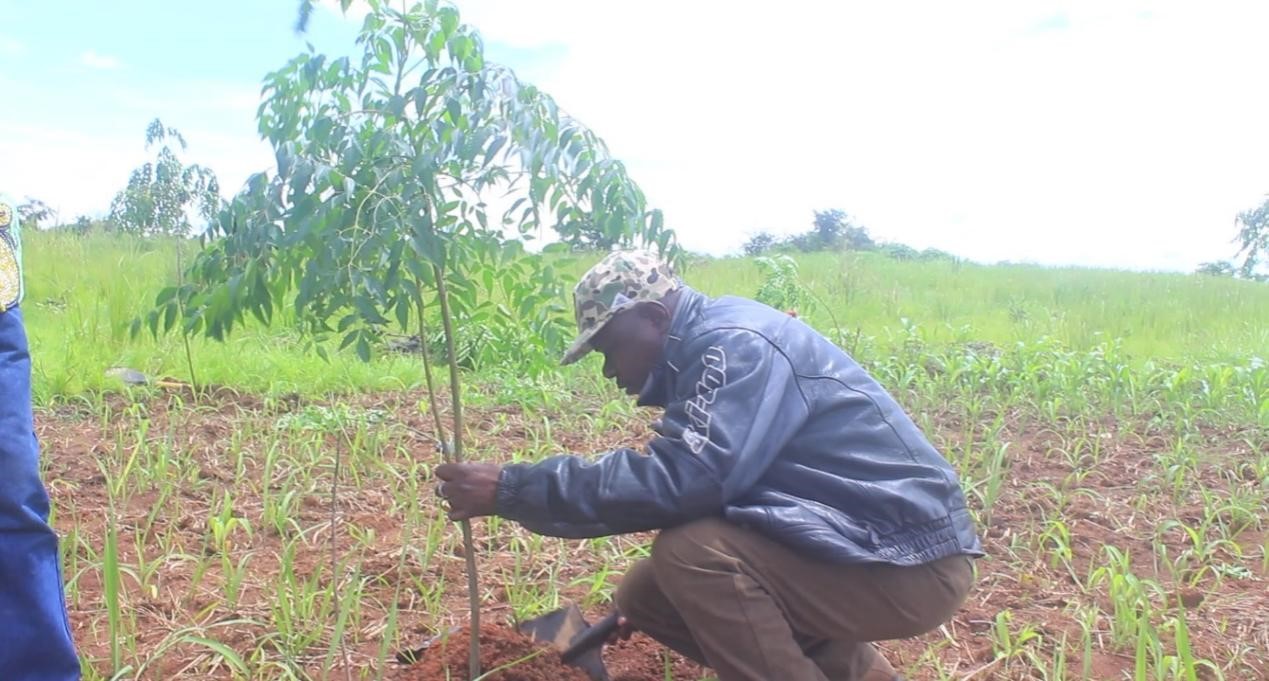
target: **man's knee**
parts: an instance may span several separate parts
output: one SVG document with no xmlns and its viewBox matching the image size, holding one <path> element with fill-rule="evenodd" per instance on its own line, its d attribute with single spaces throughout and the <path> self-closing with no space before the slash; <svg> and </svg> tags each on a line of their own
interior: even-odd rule
<svg viewBox="0 0 1269 681">
<path fill-rule="evenodd" d="M 657 600 L 659 588 L 650 561 L 642 560 L 632 565 L 621 579 L 613 597 L 618 610 L 632 621 L 638 621 L 649 604 Z"/>
<path fill-rule="evenodd" d="M 724 552 L 721 545 L 731 526 L 722 518 L 705 518 L 661 531 L 653 544 L 651 560 L 658 575 L 667 575 L 688 568 L 700 567 L 719 558 Z"/>
</svg>

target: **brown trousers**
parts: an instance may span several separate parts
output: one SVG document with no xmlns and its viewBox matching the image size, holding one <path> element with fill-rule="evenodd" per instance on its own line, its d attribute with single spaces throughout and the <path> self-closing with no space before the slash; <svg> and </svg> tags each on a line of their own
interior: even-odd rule
<svg viewBox="0 0 1269 681">
<path fill-rule="evenodd" d="M 616 592 L 617 607 L 631 625 L 687 657 L 713 669 L 720 681 L 891 681 L 896 672 L 868 642 L 909 637 L 931 631 L 949 619 L 965 600 L 974 576 L 969 558 L 957 555 L 920 566 L 906 567 L 881 564 L 842 565 L 812 560 L 773 540 L 713 517 L 662 531 L 653 545 L 651 558 L 633 565 Z"/>
</svg>

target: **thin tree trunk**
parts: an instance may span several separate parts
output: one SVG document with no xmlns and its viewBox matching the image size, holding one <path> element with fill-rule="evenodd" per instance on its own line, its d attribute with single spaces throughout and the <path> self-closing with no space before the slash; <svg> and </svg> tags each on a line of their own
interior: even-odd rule
<svg viewBox="0 0 1269 681">
<path fill-rule="evenodd" d="M 184 325 L 185 311 L 181 293 L 179 291 L 176 298 L 182 321 L 182 337 L 185 356 L 191 384 L 196 401 L 201 391 L 194 367 L 188 329 Z M 185 284 L 183 260 L 184 239 L 177 241 L 178 286 L 183 289 Z"/>
<path fill-rule="evenodd" d="M 440 414 L 436 398 L 436 392 L 426 344 L 426 327 L 424 318 L 425 310 L 422 295 L 422 285 L 419 284 L 416 301 L 416 308 L 419 319 L 418 330 L 420 347 L 423 363 L 430 410 L 434 420 L 434 429 L 437 445 L 444 459 L 449 460 L 452 452 Z"/>
<path fill-rule="evenodd" d="M 453 419 L 451 460 L 458 463 L 463 461 L 463 417 L 459 374 L 448 294 L 443 269 L 439 266 L 433 265 L 435 274 L 449 361 Z M 469 666 L 470 678 L 474 681 L 480 674 L 479 625 L 480 605 L 478 575 L 473 540 L 469 521 L 461 521 L 468 582 L 470 613 L 470 643 Z"/>
</svg>

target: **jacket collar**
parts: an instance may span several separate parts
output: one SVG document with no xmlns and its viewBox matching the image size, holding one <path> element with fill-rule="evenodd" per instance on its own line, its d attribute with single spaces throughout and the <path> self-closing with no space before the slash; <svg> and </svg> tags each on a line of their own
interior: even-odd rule
<svg viewBox="0 0 1269 681">
<path fill-rule="evenodd" d="M 672 396 L 674 381 L 680 369 L 678 351 L 686 331 L 695 320 L 708 297 L 684 284 L 680 289 L 679 297 L 663 349 L 661 360 L 650 373 L 636 400 L 637 406 L 665 406 Z"/>
</svg>

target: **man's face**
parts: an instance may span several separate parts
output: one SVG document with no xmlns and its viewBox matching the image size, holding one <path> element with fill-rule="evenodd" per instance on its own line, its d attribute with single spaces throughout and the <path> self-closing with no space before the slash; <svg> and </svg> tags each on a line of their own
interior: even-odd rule
<svg viewBox="0 0 1269 681">
<path fill-rule="evenodd" d="M 605 377 L 614 380 L 627 394 L 636 395 L 642 389 L 651 371 L 661 359 L 665 340 L 669 327 L 670 313 L 661 303 L 647 302 L 619 312 L 593 336 L 590 342 L 593 349 L 604 356 L 603 372 Z"/>
</svg>

